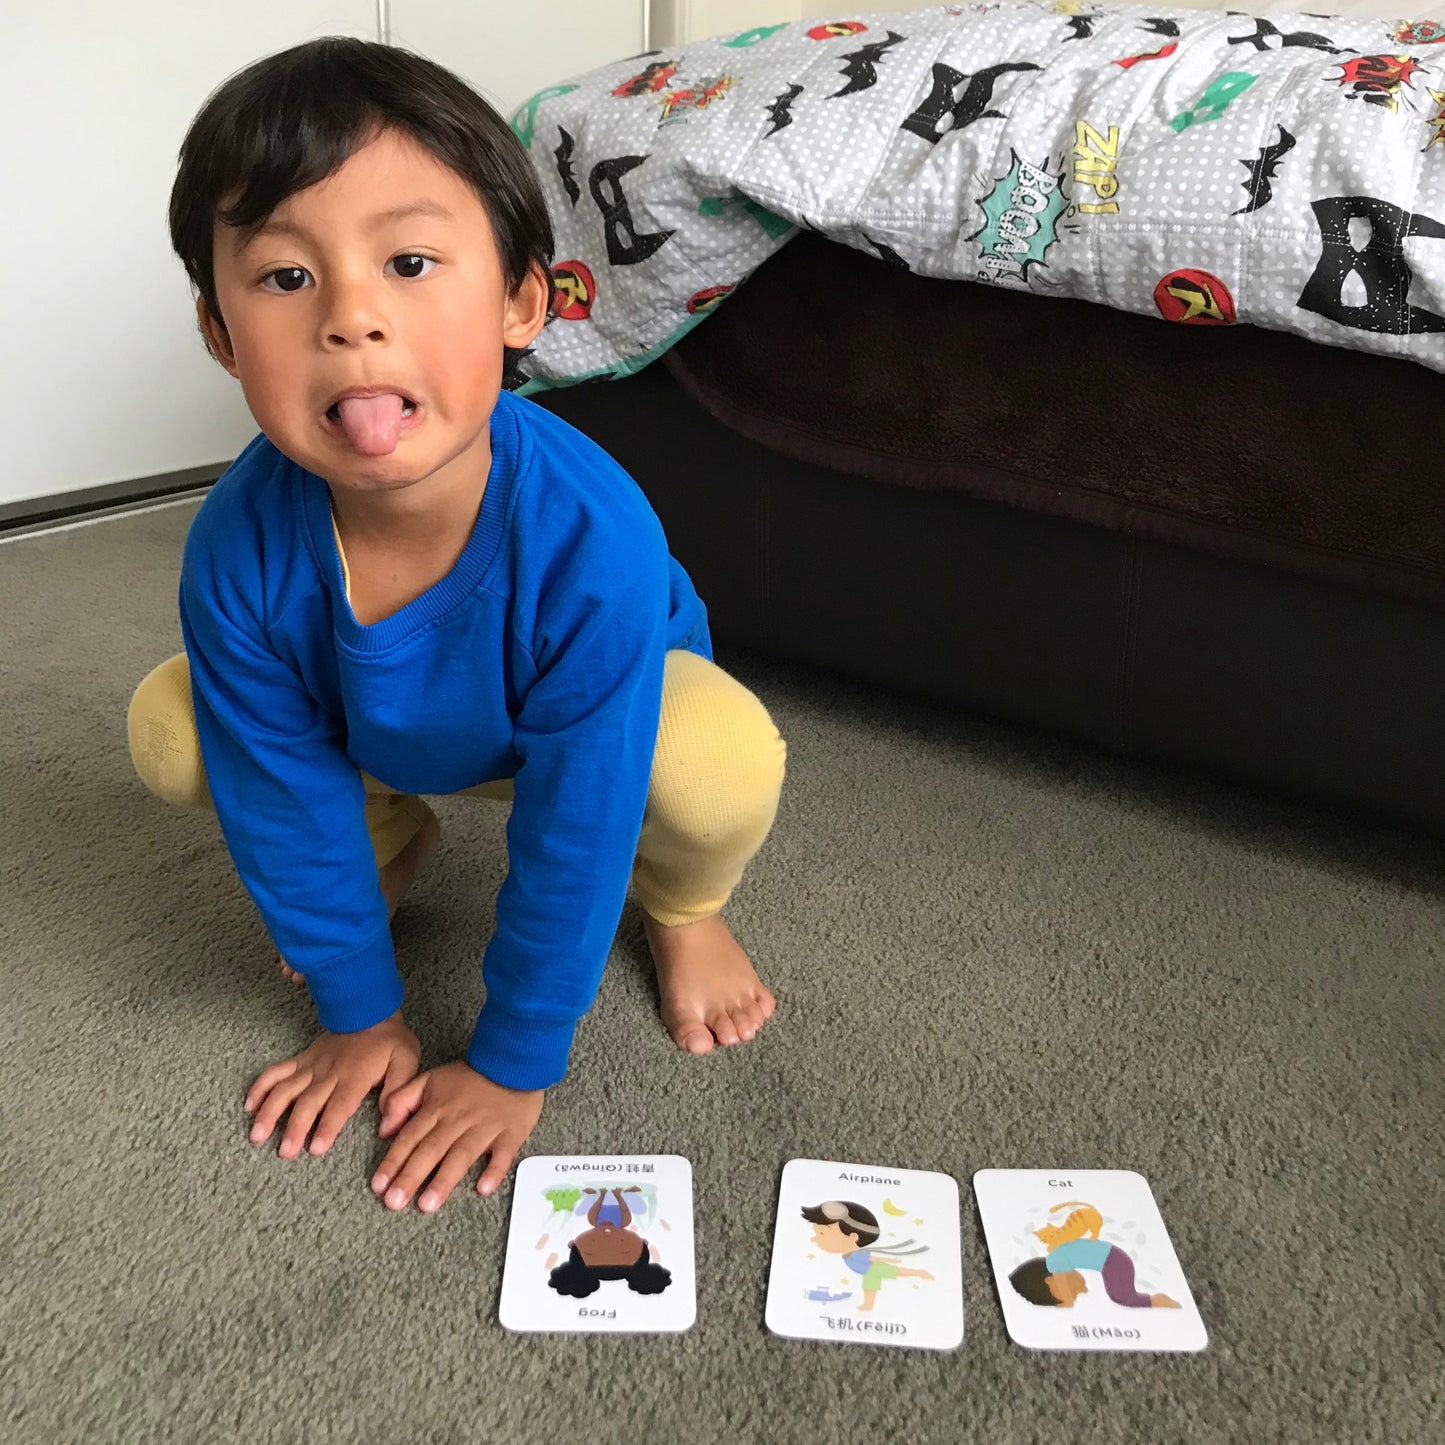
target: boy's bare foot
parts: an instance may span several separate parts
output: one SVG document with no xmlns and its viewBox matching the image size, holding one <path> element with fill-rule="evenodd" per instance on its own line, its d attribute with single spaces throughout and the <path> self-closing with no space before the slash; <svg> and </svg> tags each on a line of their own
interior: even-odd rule
<svg viewBox="0 0 1445 1445">
<path fill-rule="evenodd" d="M 775 1002 L 720 914 L 689 924 L 672 927 L 659 923 L 643 911 L 644 929 L 657 971 L 661 995 L 661 1012 L 664 1024 L 679 1047 L 698 1056 L 712 1051 L 715 1042 L 728 1046 L 751 1040 L 775 1010 Z"/>
<path fill-rule="evenodd" d="M 397 855 L 379 871 L 379 882 L 388 907 L 389 919 L 393 916 L 403 898 L 439 846 L 441 834 L 439 821 L 433 811 L 424 803 L 425 816 L 422 826 Z M 293 984 L 304 983 L 304 976 L 282 961 L 281 970 L 284 977 Z"/>
</svg>

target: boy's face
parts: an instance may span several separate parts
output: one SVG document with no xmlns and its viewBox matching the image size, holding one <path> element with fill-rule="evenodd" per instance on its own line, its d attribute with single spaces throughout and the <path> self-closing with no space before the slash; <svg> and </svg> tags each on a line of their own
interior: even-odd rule
<svg viewBox="0 0 1445 1445">
<path fill-rule="evenodd" d="M 844 1232 L 838 1223 L 814 1224 L 812 1226 L 815 1244 L 825 1252 L 844 1254 L 854 1252 L 858 1247 L 857 1238 Z"/>
<path fill-rule="evenodd" d="M 489 420 L 500 389 L 504 347 L 526 347 L 545 324 L 546 282 L 536 267 L 510 298 L 488 216 L 470 185 L 409 137 L 389 130 L 355 152 L 336 174 L 278 205 L 267 224 L 290 224 L 295 233 L 262 231 L 245 250 L 238 250 L 239 231 L 214 224 L 215 288 L 226 326 L 219 325 L 198 297 L 199 320 L 215 354 L 241 385 L 259 427 L 286 456 L 339 488 L 360 493 L 394 492 L 434 477 L 445 487 L 483 484 L 490 466 Z M 336 393 L 355 386 L 381 386 L 411 398 L 418 405 L 388 453 L 367 456 L 325 414 Z M 425 200 L 439 204 L 452 218 L 428 215 L 381 219 L 379 213 Z"/>
</svg>

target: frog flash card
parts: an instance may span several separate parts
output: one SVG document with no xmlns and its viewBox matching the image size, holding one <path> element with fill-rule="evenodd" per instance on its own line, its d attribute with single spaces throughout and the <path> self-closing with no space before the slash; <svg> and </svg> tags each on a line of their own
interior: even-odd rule
<svg viewBox="0 0 1445 1445">
<path fill-rule="evenodd" d="M 950 1350 L 961 1345 L 964 1333 L 958 1186 L 948 1174 L 794 1158 L 783 1169 L 765 1316 L 768 1329 L 781 1336 L 849 1343 Z"/>
<path fill-rule="evenodd" d="M 499 1311 L 501 1325 L 522 1332 L 678 1332 L 691 1328 L 696 1315 L 692 1182 L 690 1161 L 675 1155 L 601 1156 L 535 1156 L 523 1160 L 517 1170 Z"/>
</svg>

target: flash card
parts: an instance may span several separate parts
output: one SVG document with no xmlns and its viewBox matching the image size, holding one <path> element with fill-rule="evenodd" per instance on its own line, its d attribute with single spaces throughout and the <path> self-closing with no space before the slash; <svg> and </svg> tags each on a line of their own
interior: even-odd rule
<svg viewBox="0 0 1445 1445">
<path fill-rule="evenodd" d="M 787 1337 L 946 1350 L 958 1348 L 964 1335 L 958 1186 L 950 1176 L 939 1173 L 794 1158 L 783 1169 L 765 1316 L 770 1331 Z"/>
<path fill-rule="evenodd" d="M 690 1162 L 676 1155 L 598 1156 L 536 1156 L 525 1159 L 517 1170 L 499 1310 L 501 1325 L 520 1332 L 680 1332 L 691 1328 L 696 1316 L 692 1183 Z"/>
<path fill-rule="evenodd" d="M 1031 1348 L 1066 1350 L 1199 1351 L 1207 1345 L 1207 1334 L 1146 1179 L 1136 1172 L 1119 1170 L 984 1170 L 975 1173 L 974 1188 L 1007 1330 L 1014 1342 Z"/>
</svg>

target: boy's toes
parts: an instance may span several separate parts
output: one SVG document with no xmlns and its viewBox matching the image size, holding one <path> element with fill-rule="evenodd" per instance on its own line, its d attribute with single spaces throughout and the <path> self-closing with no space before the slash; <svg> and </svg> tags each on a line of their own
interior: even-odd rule
<svg viewBox="0 0 1445 1445">
<path fill-rule="evenodd" d="M 744 1039 L 750 1040 L 758 1034 L 775 1010 L 775 1004 L 771 994 L 764 990 L 741 1007 L 733 1011 L 734 1018 Z"/>
<path fill-rule="evenodd" d="M 751 1041 L 758 1031 L 760 1022 L 751 1007 L 745 1006 L 732 1010 L 732 1020 L 735 1031 L 741 1041 L 746 1042 Z"/>
<path fill-rule="evenodd" d="M 711 1052 L 714 1046 L 714 1038 L 711 1030 L 698 1020 L 682 1029 L 675 1036 L 681 1047 L 686 1051 L 694 1055 L 700 1056 Z"/>
<path fill-rule="evenodd" d="M 699 1016 L 673 1018 L 666 1021 L 670 1033 L 674 1041 L 681 1049 L 694 1055 L 708 1054 L 714 1046 L 713 1032 Z"/>
<path fill-rule="evenodd" d="M 731 1015 L 722 1008 L 707 1021 L 718 1043 L 724 1046 L 732 1046 L 742 1041 Z"/>
</svg>

